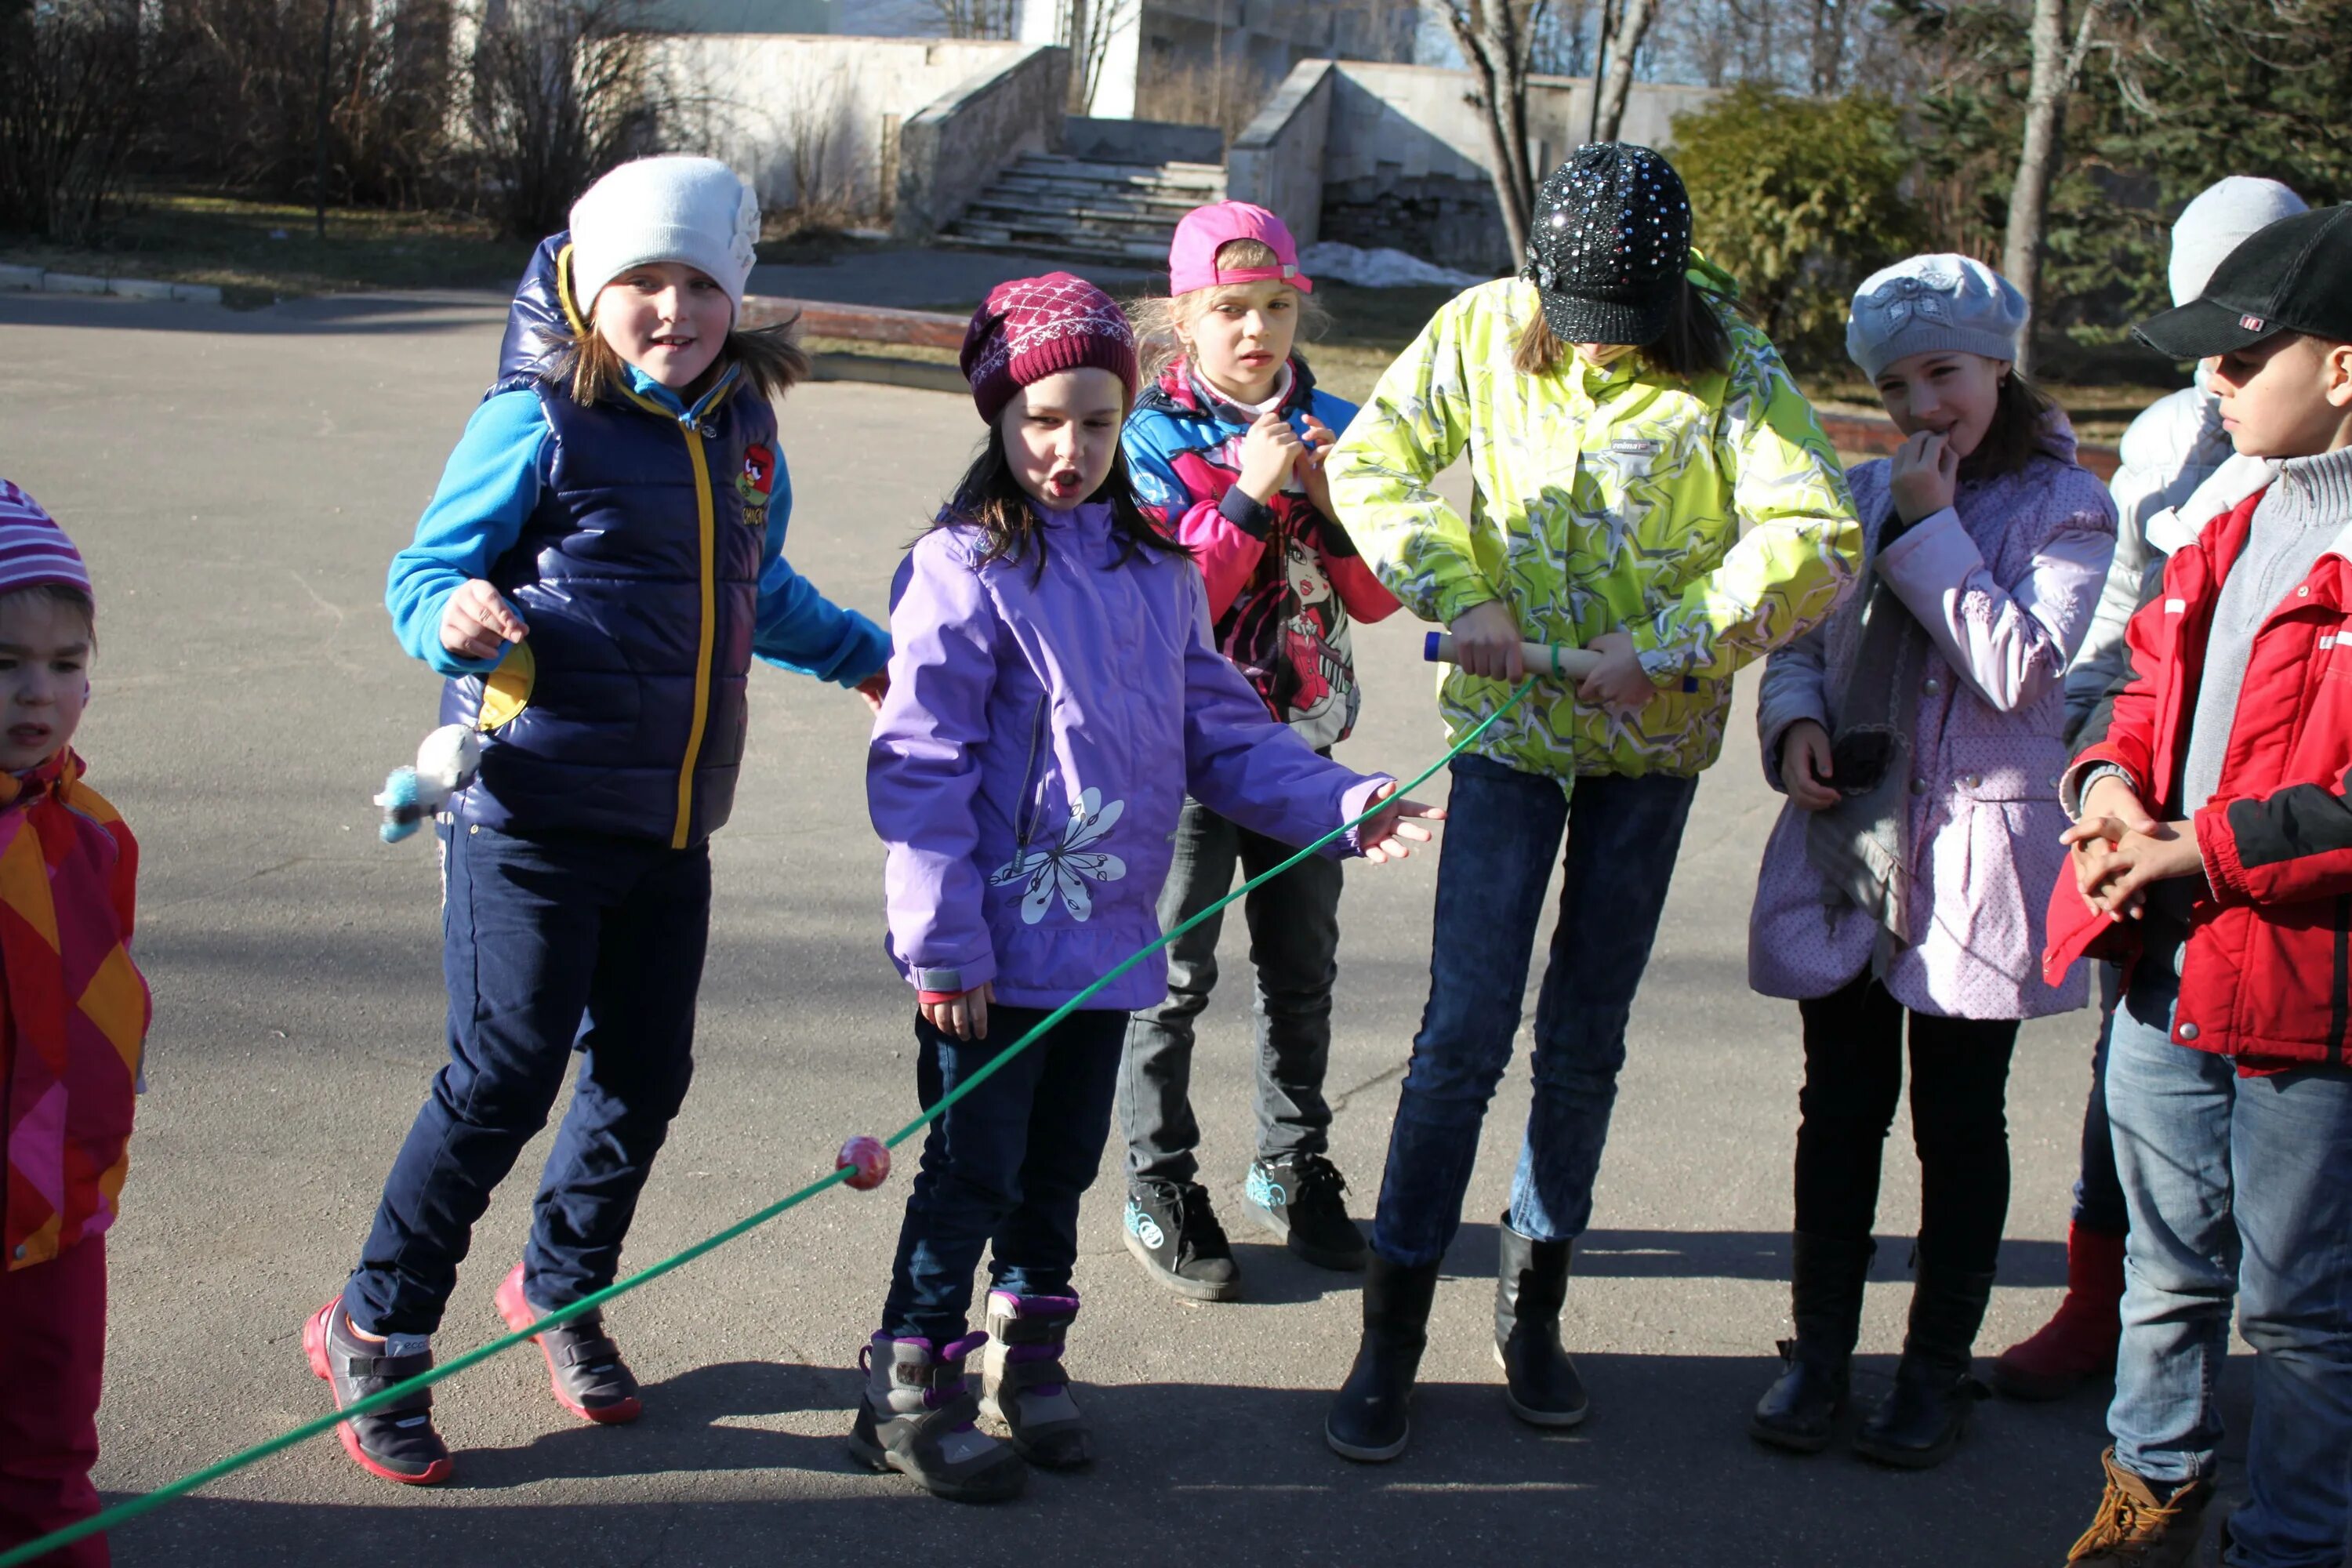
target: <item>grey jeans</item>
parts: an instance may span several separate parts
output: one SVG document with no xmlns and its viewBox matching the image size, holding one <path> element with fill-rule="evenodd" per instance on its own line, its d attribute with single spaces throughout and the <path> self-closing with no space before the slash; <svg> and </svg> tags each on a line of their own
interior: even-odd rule
<svg viewBox="0 0 2352 1568">
<path fill-rule="evenodd" d="M 1262 1159 L 1325 1150 L 1331 1114 L 1324 1096 L 1342 871 L 1339 862 L 1318 856 L 1301 863 L 1242 900 L 1255 979 L 1257 1154 Z M 1194 1026 L 1217 982 L 1222 912 L 1181 937 L 1169 950 L 1169 993 L 1159 1005 L 1134 1013 L 1126 1036 L 1119 1105 L 1130 1188 L 1153 1178 L 1189 1183 L 1196 1175 L 1199 1128 L 1189 1098 Z M 1188 798 L 1176 833 L 1174 857 L 1158 909 L 1163 931 L 1172 928 L 1230 892 L 1237 868 L 1252 878 L 1296 854 L 1295 847 L 1253 833 Z"/>
</svg>

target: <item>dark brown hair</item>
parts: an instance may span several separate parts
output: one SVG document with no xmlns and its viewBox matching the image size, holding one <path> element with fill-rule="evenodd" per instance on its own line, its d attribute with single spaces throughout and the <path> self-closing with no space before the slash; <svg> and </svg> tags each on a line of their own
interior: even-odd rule
<svg viewBox="0 0 2352 1568">
<path fill-rule="evenodd" d="M 996 562 L 1019 563 L 1034 549 L 1033 581 L 1044 571 L 1044 527 L 1013 470 L 1000 427 L 992 425 L 984 442 L 933 528 L 967 524 L 980 529 L 985 543 L 976 565 Z M 1116 447 L 1112 466 L 1102 486 L 1087 500 L 1110 504 L 1112 531 L 1122 545 L 1117 561 L 1122 564 L 1145 549 L 1191 558 L 1192 549 L 1155 527 L 1134 498 L 1132 478 L 1123 445 Z"/>
<path fill-rule="evenodd" d="M 0 605 L 19 597 L 37 597 L 77 611 L 89 631 L 94 647 L 96 638 L 94 601 L 89 594 L 77 585 L 59 581 L 32 584 L 0 595 Z"/>
<path fill-rule="evenodd" d="M 2051 418 L 2058 412 L 2058 404 L 2012 368 L 1999 385 L 1993 416 L 1977 448 L 1963 462 L 1962 470 L 1971 478 L 1988 478 L 2020 474 L 2039 451 Z"/>
<path fill-rule="evenodd" d="M 1684 278 L 1672 301 L 1666 324 L 1657 339 L 1637 349 L 1643 363 L 1654 373 L 1685 381 L 1727 371 L 1730 361 L 1730 338 L 1717 310 L 1737 308 L 1736 303 Z M 1574 352 L 1552 330 L 1539 308 L 1521 332 L 1514 352 L 1514 366 L 1522 375 L 1539 376 L 1553 374 Z"/>
</svg>

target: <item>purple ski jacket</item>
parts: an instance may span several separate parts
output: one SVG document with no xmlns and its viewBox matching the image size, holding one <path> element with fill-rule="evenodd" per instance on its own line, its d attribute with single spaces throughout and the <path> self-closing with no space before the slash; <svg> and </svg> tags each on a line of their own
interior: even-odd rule
<svg viewBox="0 0 2352 1568">
<path fill-rule="evenodd" d="M 1278 841 L 1306 845 L 1361 813 L 1386 775 L 1361 775 L 1320 756 L 1280 722 L 1213 644 L 1201 574 L 1188 559 L 1144 551 L 1122 563 L 1108 505 L 1094 502 L 1063 513 L 1038 507 L 1046 537 L 1042 574 L 1035 557 L 976 564 L 983 546 L 977 529 L 943 524 L 916 542 L 893 582 L 890 683 L 872 740 L 866 779 L 870 817 L 887 847 L 888 952 L 919 992 L 962 992 L 992 981 L 997 1001 L 1015 1006 L 1056 1007 L 1161 934 L 1156 902 L 1170 867 L 1180 811 L 1188 791 L 1217 813 Z M 1157 952 L 1090 1000 L 1093 1007 L 1132 1011 L 1165 996 L 1165 958 Z"/>
</svg>

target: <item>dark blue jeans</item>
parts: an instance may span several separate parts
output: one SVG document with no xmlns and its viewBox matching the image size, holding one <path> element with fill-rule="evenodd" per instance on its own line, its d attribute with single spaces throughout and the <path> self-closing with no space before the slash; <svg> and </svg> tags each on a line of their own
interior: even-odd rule
<svg viewBox="0 0 2352 1568">
<path fill-rule="evenodd" d="M 2085 1229 L 2111 1236 L 2124 1236 L 2129 1227 L 2126 1202 L 2119 1178 L 2106 1106 L 2105 1081 L 2111 1037 L 2121 989 L 2121 971 L 2116 964 L 2103 963 L 2097 966 L 2102 1016 L 2094 1051 L 2092 1086 L 2083 1122 L 2078 1178 L 2074 1187 L 2071 1221 Z"/>
<path fill-rule="evenodd" d="M 1457 1229 L 1486 1107 L 1510 1057 L 1544 894 L 1566 829 L 1565 877 L 1559 916 L 1535 1016 L 1534 1100 L 1514 1182 L 1507 1222 L 1518 1233 L 1538 1240 L 1573 1239 L 1589 1224 L 1593 1186 L 1612 1109 L 1630 1010 L 1653 943 L 1696 782 L 1693 776 L 1579 777 L 1571 797 L 1559 782 L 1466 753 L 1455 759 L 1436 890 L 1429 998 L 1413 1047 L 1391 1134 L 1371 1246 L 1390 1262 L 1412 1267 L 1438 1261 Z"/>
<path fill-rule="evenodd" d="M 967 1331 L 975 1268 L 984 1249 L 990 1253 L 992 1287 L 1022 1295 L 1071 1296 L 1081 1197 L 1096 1177 L 1108 1134 L 1129 1014 L 1087 1008 L 1072 1014 L 931 1124 L 908 1199 L 882 1327 L 896 1338 L 925 1338 L 942 1345 Z M 992 1005 L 984 1040 L 959 1041 L 917 1020 L 919 1098 L 928 1110 L 1046 1016 L 1046 1010 Z"/>
<path fill-rule="evenodd" d="M 525 1144 L 544 1124 L 575 1051 L 582 1058 L 575 1096 L 546 1162 L 524 1258 L 526 1297 L 540 1308 L 561 1308 L 612 1282 L 637 1199 L 690 1082 L 695 1005 L 706 952 L 711 883 L 707 845 L 679 851 L 656 841 L 581 834 L 525 837 L 466 826 L 445 827 L 444 968 L 448 994 L 448 1062 L 438 1073 L 388 1176 L 374 1223 L 343 1298 L 353 1322 L 371 1333 L 430 1333 L 437 1327 L 476 1224 Z"/>
<path fill-rule="evenodd" d="M 1331 1113 L 1323 1091 L 1328 1059 L 1342 871 L 1339 861 L 1317 855 L 1258 889 L 1243 901 L 1255 984 L 1257 1155 L 1265 1159 L 1326 1151 Z M 1200 1131 L 1189 1098 L 1195 1023 L 1217 982 L 1222 913 L 1204 921 L 1170 945 L 1168 994 L 1159 1005 L 1134 1013 L 1126 1038 L 1122 1103 L 1129 1184 L 1153 1178 L 1189 1183 L 1197 1174 Z M 1158 910 L 1162 930 L 1172 929 L 1224 896 L 1233 887 L 1236 868 L 1252 879 L 1293 856 L 1297 848 L 1250 831 L 1188 799 L 1175 837 L 1175 855 Z"/>
</svg>

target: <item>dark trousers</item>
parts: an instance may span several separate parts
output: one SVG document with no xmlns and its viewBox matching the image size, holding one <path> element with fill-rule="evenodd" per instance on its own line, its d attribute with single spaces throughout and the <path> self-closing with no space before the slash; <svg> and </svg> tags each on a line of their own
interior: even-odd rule
<svg viewBox="0 0 2352 1568">
<path fill-rule="evenodd" d="M 1081 1010 L 1072 1014 L 931 1123 L 907 1203 L 882 1326 L 894 1338 L 927 1338 L 937 1346 L 960 1338 L 968 1327 L 974 1272 L 984 1249 L 990 1254 L 992 1287 L 1024 1296 L 1071 1296 L 1081 1197 L 1097 1174 L 1108 1135 L 1128 1014 L 1117 1010 Z M 985 1039 L 957 1041 L 918 1017 L 918 1088 L 921 1105 L 929 1110 L 1048 1015 L 1045 1010 L 992 1005 Z"/>
<path fill-rule="evenodd" d="M 476 1223 L 526 1143 L 544 1124 L 575 1051 L 581 1058 L 576 1093 L 545 1164 L 525 1258 L 525 1294 L 535 1306 L 559 1309 L 612 1282 L 639 1194 L 689 1085 L 696 999 L 707 946 L 711 880 L 707 845 L 678 851 L 656 841 L 578 835 L 526 837 L 461 826 L 446 829 L 445 962 L 450 1053 L 395 1160 L 345 1302 L 354 1323 L 370 1333 L 428 1333 L 437 1327 Z"/>
<path fill-rule="evenodd" d="M 1565 872 L 1559 915 L 1535 1017 L 1534 1095 L 1508 1207 L 1511 1228 L 1536 1240 L 1572 1239 L 1585 1229 L 1624 1051 L 1629 1013 L 1650 953 L 1696 782 L 1694 777 L 1594 775 L 1575 780 L 1572 799 L 1559 781 L 1467 753 L 1455 759 L 1437 882 L 1429 999 L 1412 1050 L 1392 1130 L 1371 1245 L 1389 1262 L 1412 1267 L 1439 1260 L 1458 1226 L 1486 1110 L 1511 1053 L 1545 892 L 1566 831 Z"/>
<path fill-rule="evenodd" d="M 107 1302 L 107 1275 L 103 1237 L 69 1247 L 51 1260 L 14 1270 L 0 1269 L 0 1552 L 98 1514 L 100 1500 L 89 1475 L 100 1451 L 95 1417 L 100 1401 Z M 40 1568 L 107 1568 L 111 1557 L 102 1532 L 37 1559 Z"/>
<path fill-rule="evenodd" d="M 1950 1018 L 1908 1013 L 1913 1137 L 1923 1172 L 1919 1251 L 1953 1271 L 1991 1272 L 2004 1226 L 2011 1185 L 2004 1089 L 2019 1024 Z M 1874 1226 L 1884 1145 L 1902 1089 L 1906 1009 L 1867 972 L 1829 996 L 1801 1003 L 1806 1065 L 1795 1165 L 1795 1227 L 1801 1234 L 1865 1240 Z"/>
<path fill-rule="evenodd" d="M 2121 982 L 2119 966 L 2105 963 L 2098 966 L 2101 1008 L 2100 1026 L 2095 1044 L 2091 1090 L 2085 1108 L 2081 1135 L 2078 1178 L 2074 1187 L 2071 1219 L 2084 1229 L 2112 1236 L 2124 1236 L 2128 1230 L 2127 1205 L 2119 1176 L 2106 1104 L 2105 1079 L 2116 1005 L 2120 999 Z"/>
<path fill-rule="evenodd" d="M 1318 855 L 1303 861 L 1243 900 L 1255 982 L 1257 1155 L 1265 1159 L 1326 1151 L 1331 1115 L 1323 1089 L 1328 1059 L 1342 873 L 1339 862 Z M 1217 953 L 1223 914 L 1206 920 L 1170 946 L 1168 993 L 1161 1005 L 1135 1013 L 1126 1037 L 1121 1099 L 1129 1181 L 1191 1182 L 1197 1173 L 1198 1125 L 1189 1097 L 1195 1021 L 1205 1008 L 1219 974 Z M 1176 833 L 1174 859 L 1158 910 L 1163 931 L 1213 905 L 1232 889 L 1237 866 L 1245 878 L 1255 878 L 1295 854 L 1296 847 L 1255 834 L 1188 799 Z"/>
</svg>

